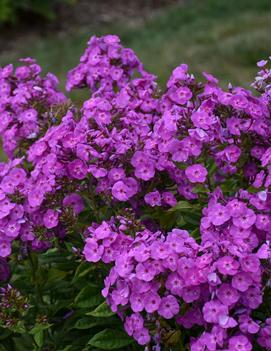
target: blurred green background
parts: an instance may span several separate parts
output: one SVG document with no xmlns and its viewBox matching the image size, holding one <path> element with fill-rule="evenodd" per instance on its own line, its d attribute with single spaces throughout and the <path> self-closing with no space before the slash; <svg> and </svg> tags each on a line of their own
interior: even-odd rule
<svg viewBox="0 0 271 351">
<path fill-rule="evenodd" d="M 148 70 L 159 76 L 159 84 L 164 86 L 172 69 L 182 62 L 188 63 L 191 71 L 198 77 L 202 71 L 211 72 L 219 78 L 224 86 L 229 82 L 246 86 L 251 83 L 257 70 L 256 62 L 271 55 L 271 0 L 203 0 L 157 1 L 140 1 L 134 0 L 132 10 L 128 13 L 130 1 L 98 0 L 83 1 L 77 0 L 67 1 L 58 9 L 50 8 L 48 18 L 34 11 L 21 19 L 5 25 L 0 34 L 0 65 L 15 61 L 20 57 L 30 56 L 35 57 L 43 68 L 44 72 L 51 71 L 59 77 L 63 89 L 67 70 L 76 65 L 89 37 L 94 34 L 99 35 L 107 33 L 118 34 L 125 45 L 134 49 Z"/>
</svg>

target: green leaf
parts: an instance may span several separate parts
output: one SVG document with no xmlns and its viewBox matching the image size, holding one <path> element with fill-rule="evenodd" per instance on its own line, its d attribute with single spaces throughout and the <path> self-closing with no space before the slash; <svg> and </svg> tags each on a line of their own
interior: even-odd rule
<svg viewBox="0 0 271 351">
<path fill-rule="evenodd" d="M 73 278 L 72 283 L 73 284 L 86 275 L 93 270 L 93 265 L 91 265 L 87 262 L 82 262 L 77 268 Z"/>
<path fill-rule="evenodd" d="M 9 348 L 9 351 L 14 350 L 19 351 L 26 351 L 33 350 L 33 338 L 27 333 L 24 334 L 17 337 L 13 337 L 12 339 L 13 347 L 11 350 Z"/>
<path fill-rule="evenodd" d="M 126 334 L 125 332 L 118 330 L 105 329 L 97 334 L 91 339 L 89 340 L 88 345 L 99 348 L 105 350 L 111 350 L 121 348 L 126 346 L 132 343 L 133 339 Z"/>
<path fill-rule="evenodd" d="M 52 268 L 49 270 L 47 283 L 53 284 L 55 282 L 62 281 L 68 274 L 68 272 L 65 272 L 55 268 Z"/>
<path fill-rule="evenodd" d="M 77 321 L 73 327 L 73 329 L 81 329 L 79 330 L 89 329 L 97 326 L 106 325 L 111 325 L 117 322 L 112 318 L 101 318 L 87 317 L 83 317 L 78 320 Z"/>
<path fill-rule="evenodd" d="M 11 333 L 12 335 L 12 332 L 10 330 L 2 328 L 0 328 L 0 341 L 5 339 L 6 338 L 10 336 Z"/>
<path fill-rule="evenodd" d="M 191 210 L 194 206 L 194 205 L 186 201 L 179 201 L 176 205 L 169 210 L 169 212 L 180 211 L 184 211 Z"/>
<path fill-rule="evenodd" d="M 46 323 L 48 324 L 37 324 L 31 329 L 29 333 L 32 335 L 34 335 L 40 332 L 41 331 L 48 329 L 52 326 L 54 325 L 52 324 Z"/>
<path fill-rule="evenodd" d="M 19 321 L 17 324 L 9 328 L 12 332 L 18 333 L 20 334 L 24 334 L 26 331 L 25 327 L 22 321 Z"/>
<path fill-rule="evenodd" d="M 75 323 L 76 324 L 72 327 L 75 329 L 80 329 L 82 330 L 92 328 L 92 327 L 97 325 L 97 324 L 94 320 L 96 319 L 91 319 L 87 317 L 84 317 L 80 319 Z"/>
<path fill-rule="evenodd" d="M 96 306 L 102 302 L 103 300 L 99 287 L 90 285 L 86 285 L 80 292 L 76 297 L 74 301 L 76 307 L 83 308 L 90 308 Z"/>
<path fill-rule="evenodd" d="M 47 264 L 58 263 L 67 263 L 67 254 L 66 252 L 62 252 L 58 249 L 56 248 L 54 248 L 47 251 L 47 252 L 42 254 L 39 256 L 39 260 L 41 265 Z"/>
<path fill-rule="evenodd" d="M 35 342 L 39 348 L 43 346 L 44 334 L 43 330 L 41 330 L 35 334 L 34 337 Z"/>
<path fill-rule="evenodd" d="M 200 237 L 200 232 L 199 228 L 197 228 L 193 230 L 190 234 L 194 239 L 198 240 Z"/>
<path fill-rule="evenodd" d="M 88 313 L 85 314 L 88 315 L 95 317 L 106 317 L 113 316 L 114 314 L 110 308 L 105 301 L 94 310 Z"/>
<path fill-rule="evenodd" d="M 61 351 L 68 351 L 72 350 L 72 347 L 74 346 L 70 345 L 68 347 L 67 345 L 64 349 L 58 350 Z"/>
</svg>

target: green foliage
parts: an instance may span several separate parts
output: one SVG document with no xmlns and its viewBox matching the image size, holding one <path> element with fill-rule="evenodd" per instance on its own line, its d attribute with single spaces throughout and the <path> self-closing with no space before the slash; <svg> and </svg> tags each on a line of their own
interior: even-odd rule
<svg viewBox="0 0 271 351">
<path fill-rule="evenodd" d="M 38 15 L 43 18 L 50 21 L 55 20 L 56 16 L 56 6 L 62 3 L 69 5 L 73 4 L 76 0 L 0 0 L 0 24 L 11 23 L 15 23 L 18 18 L 23 14 L 29 14 Z"/>
<path fill-rule="evenodd" d="M 101 294 L 102 284 L 105 273 L 104 268 L 100 265 L 94 265 L 84 262 L 73 253 L 72 247 L 67 246 L 66 248 L 54 248 L 42 254 L 31 253 L 20 259 L 14 255 L 11 264 L 11 268 L 14 273 L 12 279 L 11 284 L 20 291 L 27 300 L 29 307 L 26 312 L 20 315 L 16 314 L 16 320 L 14 325 L 9 327 L 2 325 L 0 329 L 0 351 L 37 351 L 48 350 L 53 351 L 98 350 L 121 350 L 131 343 L 131 350 L 136 350 L 137 348 L 132 339 L 124 332 L 121 320 L 111 311 Z"/>
<path fill-rule="evenodd" d="M 100 292 L 100 288 L 94 285 L 89 284 L 84 287 L 75 298 L 74 303 L 76 307 L 81 308 L 91 308 L 95 306 L 100 303 L 103 299 Z"/>
<path fill-rule="evenodd" d="M 13 18 L 13 14 L 10 3 L 10 0 L 0 0 L 0 23 L 4 23 L 12 20 Z"/>
<path fill-rule="evenodd" d="M 105 329 L 99 333 L 89 340 L 88 344 L 95 347 L 105 350 L 113 350 L 121 348 L 133 343 L 133 339 L 128 336 L 125 332 L 116 330 L 109 329 Z"/>
<path fill-rule="evenodd" d="M 106 302 L 103 302 L 102 304 L 97 307 L 94 311 L 87 313 L 87 315 L 88 315 L 100 318 L 107 317 L 109 317 L 115 314 L 110 310 L 110 309 Z"/>
</svg>

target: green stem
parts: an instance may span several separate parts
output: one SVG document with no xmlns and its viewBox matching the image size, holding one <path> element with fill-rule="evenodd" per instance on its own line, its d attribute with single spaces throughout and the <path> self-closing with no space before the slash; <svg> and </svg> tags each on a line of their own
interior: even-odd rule
<svg viewBox="0 0 271 351">
<path fill-rule="evenodd" d="M 43 305 L 44 303 L 40 286 L 38 282 L 37 275 L 37 268 L 34 261 L 33 254 L 32 252 L 28 251 L 29 263 L 30 268 L 31 272 L 32 282 L 35 287 L 35 292 L 36 298 L 39 303 L 39 304 Z"/>
</svg>

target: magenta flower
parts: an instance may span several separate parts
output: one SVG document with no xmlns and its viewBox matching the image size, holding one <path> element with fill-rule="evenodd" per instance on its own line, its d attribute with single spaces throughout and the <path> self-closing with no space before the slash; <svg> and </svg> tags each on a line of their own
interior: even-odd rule
<svg viewBox="0 0 271 351">
<path fill-rule="evenodd" d="M 205 167 L 200 164 L 194 164 L 196 165 L 189 166 L 186 168 L 185 173 L 186 176 L 190 182 L 195 183 L 204 183 L 206 179 L 208 173 Z"/>
<path fill-rule="evenodd" d="M 201 128 L 205 130 L 207 130 L 209 129 L 211 124 L 213 124 L 214 120 L 207 112 L 203 111 L 198 111 L 194 113 L 193 113 L 191 117 L 191 119 L 195 127 Z"/>
<path fill-rule="evenodd" d="M 152 207 L 159 206 L 161 206 L 161 196 L 159 192 L 158 191 L 154 191 L 154 192 L 147 193 L 144 197 L 145 202 Z"/>
<path fill-rule="evenodd" d="M 253 287 L 251 287 L 247 290 L 246 291 L 242 297 L 243 301 L 243 304 L 251 308 L 251 309 L 255 309 L 259 307 L 263 301 L 263 297 L 260 288 L 257 286 Z"/>
<path fill-rule="evenodd" d="M 45 227 L 49 229 L 53 228 L 57 226 L 59 221 L 59 216 L 58 212 L 51 209 L 48 209 L 44 215 L 43 218 L 43 222 Z"/>
<path fill-rule="evenodd" d="M 4 258 L 10 255 L 11 251 L 11 246 L 10 242 L 6 240 L 1 240 L 0 238 L 0 257 L 3 257 Z"/>
<path fill-rule="evenodd" d="M 135 247 L 133 251 L 134 258 L 135 258 L 137 262 L 143 262 L 147 261 L 150 257 L 150 250 L 145 244 L 141 243 L 141 244 Z"/>
<path fill-rule="evenodd" d="M 240 330 L 245 334 L 249 333 L 250 334 L 254 334 L 258 333 L 260 329 L 260 325 L 247 315 L 241 315 L 239 318 L 239 320 Z"/>
<path fill-rule="evenodd" d="M 160 296 L 155 292 L 151 291 L 147 292 L 144 298 L 144 303 L 145 309 L 148 313 L 152 313 L 158 310 L 159 306 L 160 306 L 161 300 Z"/>
<path fill-rule="evenodd" d="M 155 171 L 154 164 L 152 160 L 148 157 L 148 155 L 143 152 L 139 151 L 137 151 L 133 156 L 131 160 L 131 164 L 134 166 L 135 170 L 135 176 L 146 181 L 149 180 L 154 177 Z"/>
<path fill-rule="evenodd" d="M 219 272 L 225 275 L 229 275 L 233 276 L 234 275 L 238 272 L 239 266 L 239 264 L 233 257 L 229 256 L 225 256 L 223 257 L 218 259 L 216 264 Z"/>
<path fill-rule="evenodd" d="M 232 351 L 250 351 L 252 350 L 252 346 L 249 340 L 246 336 L 242 335 L 238 336 L 234 336 L 229 339 L 229 350 Z"/>
<path fill-rule="evenodd" d="M 125 172 L 123 168 L 112 168 L 108 173 L 108 178 L 114 182 L 116 182 L 125 178 Z"/>
<path fill-rule="evenodd" d="M 189 235 L 187 231 L 178 229 L 173 229 L 172 232 L 169 233 L 166 240 L 169 245 L 174 252 L 179 253 L 183 252 L 184 248 L 185 238 Z"/>
<path fill-rule="evenodd" d="M 179 88 L 175 90 L 175 89 L 171 92 L 169 96 L 173 101 L 182 105 L 186 104 L 191 98 L 192 97 L 192 93 L 190 89 L 186 87 L 181 87 Z"/>
<path fill-rule="evenodd" d="M 179 313 L 179 305 L 177 300 L 173 295 L 169 295 L 167 296 L 162 298 L 158 311 L 159 314 L 163 317 L 167 319 L 171 319 L 172 318 Z"/>
<path fill-rule="evenodd" d="M 177 201 L 174 195 L 170 192 L 163 192 L 162 195 L 162 199 L 164 202 L 166 204 L 173 207 L 174 206 L 177 204 Z"/>
<path fill-rule="evenodd" d="M 86 176 L 88 172 L 88 170 L 85 164 L 82 160 L 78 159 L 76 159 L 68 164 L 67 168 L 68 168 L 69 175 L 73 178 L 80 180 L 84 179 Z"/>
<path fill-rule="evenodd" d="M 241 266 L 241 267 L 244 272 L 248 272 L 255 273 L 260 269 L 260 261 L 256 254 L 251 254 L 241 258 L 240 262 Z"/>
<path fill-rule="evenodd" d="M 229 145 L 231 146 L 227 146 L 222 152 L 223 155 L 225 155 L 226 160 L 231 163 L 237 163 L 241 155 L 241 151 L 240 148 L 235 145 Z"/>
<path fill-rule="evenodd" d="M 215 204 L 209 211 L 208 213 L 208 217 L 213 225 L 217 226 L 222 225 L 226 222 L 231 218 L 231 216 L 227 208 L 226 207 L 219 204 Z"/>
<path fill-rule="evenodd" d="M 124 181 L 118 181 L 113 185 L 112 189 L 112 193 L 113 197 L 120 201 L 126 201 L 136 194 L 137 190 L 137 182 L 132 178 L 128 178 Z"/>
<path fill-rule="evenodd" d="M 144 326 L 144 321 L 142 316 L 138 313 L 133 313 L 133 314 L 125 319 L 124 327 L 128 335 L 132 336 L 134 332 L 141 330 Z"/>
<path fill-rule="evenodd" d="M 226 306 L 220 302 L 216 300 L 211 301 L 207 302 L 206 302 L 203 307 L 203 316 L 205 321 L 209 323 L 218 323 L 219 321 L 219 317 L 228 315 L 228 310 Z"/>
<path fill-rule="evenodd" d="M 116 267 L 116 271 L 122 278 L 129 276 L 133 270 L 134 266 L 132 263 L 132 262 L 124 253 L 124 255 L 117 257 L 116 262 L 115 269 Z"/>
<path fill-rule="evenodd" d="M 154 265 L 148 262 L 143 262 L 145 263 L 139 263 L 136 267 L 136 277 L 140 280 L 146 281 L 147 282 L 152 281 L 156 274 L 156 270 L 154 266 Z"/>
<path fill-rule="evenodd" d="M 228 284 L 227 283 L 223 283 L 219 288 L 216 293 L 216 295 L 220 301 L 221 302 L 227 306 L 230 306 L 234 304 L 238 301 L 240 296 L 239 295 L 237 291 Z"/>
<path fill-rule="evenodd" d="M 252 279 L 249 274 L 244 272 L 240 272 L 240 273 L 235 274 L 232 279 L 232 287 L 236 289 L 241 292 L 245 292 L 249 287 L 252 283 Z"/>
<path fill-rule="evenodd" d="M 184 282 L 182 278 L 176 273 L 171 273 L 168 277 L 166 283 L 166 287 L 171 293 L 176 295 L 178 296 L 182 296 L 182 290 L 184 286 Z"/>
<path fill-rule="evenodd" d="M 199 299 L 201 294 L 201 290 L 199 286 L 190 286 L 188 287 L 184 287 L 181 292 L 181 295 L 183 299 L 186 303 L 191 303 Z"/>
<path fill-rule="evenodd" d="M 144 303 L 143 296 L 140 296 L 142 295 L 136 293 L 132 293 L 130 297 L 131 307 L 134 313 L 135 312 L 139 312 L 143 311 L 144 307 Z"/>
<path fill-rule="evenodd" d="M 135 176 L 140 179 L 147 181 L 154 177 L 155 173 L 155 169 L 153 163 L 150 161 L 144 161 L 146 162 L 139 164 L 135 170 Z"/>
<path fill-rule="evenodd" d="M 147 329 L 146 328 L 142 328 L 142 329 L 137 330 L 133 335 L 136 340 L 137 341 L 139 345 L 145 345 L 149 343 L 151 339 L 151 338 Z"/>
<path fill-rule="evenodd" d="M 97 262 L 101 259 L 103 252 L 104 249 L 103 246 L 98 246 L 97 242 L 94 239 L 88 238 L 86 240 L 85 248 L 84 246 L 83 253 L 84 255 L 86 260 L 90 262 Z"/>
<path fill-rule="evenodd" d="M 251 209 L 247 209 L 247 210 L 245 213 L 238 217 L 234 217 L 233 220 L 233 224 L 238 227 L 240 227 L 244 229 L 248 229 L 249 228 L 254 224 L 256 220 L 256 216 L 255 212 Z"/>
<path fill-rule="evenodd" d="M 227 206 L 226 206 L 230 213 L 231 217 L 238 217 L 246 213 L 247 208 L 245 204 L 245 203 L 242 202 L 236 199 L 235 199 L 228 202 Z"/>
<path fill-rule="evenodd" d="M 167 258 L 170 254 L 170 252 L 168 244 L 163 242 L 155 241 L 151 246 L 151 257 L 154 259 L 161 259 L 163 260 Z"/>
<path fill-rule="evenodd" d="M 83 211 L 85 206 L 84 205 L 83 199 L 78 194 L 74 193 L 68 195 L 64 198 L 63 203 L 64 206 L 68 206 L 72 207 L 73 210 L 75 214 L 78 214 Z"/>
<path fill-rule="evenodd" d="M 15 220 L 10 220 L 5 227 L 5 235 L 9 238 L 15 238 L 19 235 L 20 229 L 20 224 Z"/>
<path fill-rule="evenodd" d="M 269 215 L 265 214 L 258 214 L 255 223 L 255 227 L 256 225 L 257 229 L 267 231 L 269 230 L 271 223 L 271 219 Z"/>
<path fill-rule="evenodd" d="M 98 240 L 107 238 L 109 237 L 111 233 L 111 229 L 107 222 L 103 221 L 101 225 L 97 227 L 94 231 L 94 234 L 95 236 Z"/>
<path fill-rule="evenodd" d="M 129 198 L 130 193 L 129 190 L 128 185 L 127 187 L 123 181 L 119 181 L 115 183 L 112 188 L 112 195 L 117 199 L 120 201 L 127 201 Z"/>
</svg>

